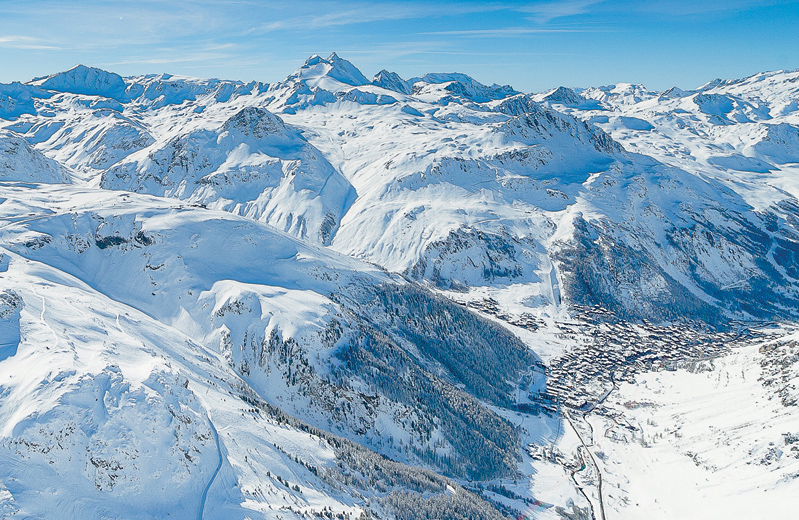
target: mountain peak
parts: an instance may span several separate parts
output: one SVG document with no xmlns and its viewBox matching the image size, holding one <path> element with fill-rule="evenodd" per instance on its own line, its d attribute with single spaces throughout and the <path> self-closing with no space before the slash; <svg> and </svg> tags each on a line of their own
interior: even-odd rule
<svg viewBox="0 0 799 520">
<path fill-rule="evenodd" d="M 98 95 L 119 100 L 122 100 L 127 85 L 120 75 L 97 68 L 79 64 L 65 71 L 33 80 L 27 84 L 37 86 L 45 89 L 60 92 L 88 95 Z"/>
<path fill-rule="evenodd" d="M 316 54 L 315 54 L 306 59 L 306 60 L 304 64 L 304 67 L 311 67 L 317 65 L 322 62 L 326 61 L 328 61 L 323 59 L 320 55 Z"/>
<path fill-rule="evenodd" d="M 347 60 L 340 57 L 334 52 L 326 59 L 317 54 L 313 55 L 307 59 L 305 63 L 294 75 L 296 78 L 307 80 L 317 80 L 313 83 L 317 83 L 324 78 L 330 78 L 342 83 L 354 86 L 366 85 L 370 83 L 368 79 L 362 74 L 360 70 Z"/>
<path fill-rule="evenodd" d="M 405 94 L 411 94 L 412 90 L 412 84 L 404 79 L 396 73 L 383 69 L 374 76 L 372 83 L 377 86 Z"/>
<path fill-rule="evenodd" d="M 228 131 L 235 129 L 245 135 L 251 135 L 258 139 L 266 137 L 270 135 L 279 135 L 285 132 L 285 125 L 281 119 L 265 109 L 257 107 L 250 106 L 244 108 L 231 117 L 224 123 L 223 128 Z"/>
<path fill-rule="evenodd" d="M 407 82 L 413 85 L 420 81 L 429 85 L 437 85 L 446 84 L 444 89 L 455 95 L 466 98 L 476 102 L 484 102 L 492 100 L 503 99 L 507 97 L 519 93 L 510 86 L 506 85 L 502 86 L 497 84 L 493 84 L 489 86 L 483 84 L 466 74 L 460 73 L 429 73 L 419 78 L 412 78 Z"/>
<path fill-rule="evenodd" d="M 555 104 L 559 104 L 575 106 L 585 103 L 586 99 L 579 95 L 573 90 L 563 86 L 561 86 L 551 90 L 542 97 L 541 101 L 546 101 Z"/>
<path fill-rule="evenodd" d="M 689 94 L 691 91 L 685 91 L 675 86 L 673 86 L 660 94 L 659 99 L 671 99 L 683 97 Z"/>
</svg>

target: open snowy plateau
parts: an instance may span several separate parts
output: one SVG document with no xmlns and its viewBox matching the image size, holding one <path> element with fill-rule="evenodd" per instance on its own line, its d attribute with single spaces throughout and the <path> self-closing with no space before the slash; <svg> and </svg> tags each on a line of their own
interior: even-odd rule
<svg viewBox="0 0 799 520">
<path fill-rule="evenodd" d="M 314 56 L 282 82 L 267 84 L 160 75 L 129 77 L 83 66 L 27 82 L 0 85 L 0 518 L 535 518 L 788 518 L 799 505 L 799 330 L 799 72 L 770 72 L 739 80 L 716 80 L 695 90 L 655 92 L 631 84 L 527 94 L 451 72 L 407 79 L 383 70 L 370 81 L 350 61 Z"/>
</svg>

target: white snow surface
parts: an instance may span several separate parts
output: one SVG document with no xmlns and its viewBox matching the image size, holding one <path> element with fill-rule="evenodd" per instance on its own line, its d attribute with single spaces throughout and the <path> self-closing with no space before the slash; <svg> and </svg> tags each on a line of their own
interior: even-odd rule
<svg viewBox="0 0 799 520">
<path fill-rule="evenodd" d="M 349 497 L 326 493 L 322 482 L 309 483 L 310 474 L 275 448 L 275 443 L 315 465 L 327 463 L 335 458 L 324 442 L 261 415 L 240 397 L 244 384 L 220 351 L 203 345 L 204 334 L 211 334 L 212 321 L 192 319 L 191 313 L 212 314 L 226 301 L 243 293 L 263 295 L 271 325 L 299 337 L 303 328 L 315 328 L 333 304 L 318 293 L 330 291 L 331 282 L 315 281 L 307 272 L 345 270 L 339 283 L 363 275 L 383 277 L 378 271 L 313 249 L 251 221 L 155 199 L 91 189 L 8 184 L 2 187 L 3 301 L 3 353 L 0 367 L 1 481 L 8 494 L 1 507 L 22 517 L 86 518 L 101 514 L 117 518 L 199 518 L 204 489 L 208 487 L 205 518 L 244 518 L 259 512 L 266 518 L 278 517 L 281 507 L 356 513 L 360 510 Z M 162 246 L 161 253 L 141 252 L 136 233 L 144 233 Z M 108 236 L 129 239 L 128 243 L 111 242 L 105 250 L 91 242 Z M 274 480 L 275 474 L 307 489 L 301 494 Z M 265 478 L 265 467 L 274 477 Z"/>
<path fill-rule="evenodd" d="M 23 84 L 0 85 L 0 518 L 300 518 L 357 517 L 364 511 L 395 517 L 380 500 L 396 489 L 370 488 L 325 479 L 346 465 L 336 442 L 267 413 L 259 400 L 404 462 L 434 468 L 419 456 L 386 449 L 383 436 L 407 445 L 418 441 L 415 411 L 355 376 L 340 387 L 319 385 L 313 398 L 298 393 L 273 362 L 256 371 L 247 344 L 299 345 L 316 374 L 330 375 L 341 362 L 323 337 L 341 322 L 345 339 L 355 334 L 357 320 L 339 297 L 354 289 L 421 284 L 453 300 L 483 309 L 483 317 L 508 328 L 546 363 L 584 345 L 557 328 L 571 317 L 572 305 L 604 305 L 625 318 L 727 325 L 732 319 L 793 321 L 799 296 L 799 71 L 769 72 L 738 80 L 716 80 L 694 90 L 655 92 L 631 83 L 527 94 L 451 72 L 406 79 L 383 69 L 371 82 L 351 63 L 336 55 L 314 56 L 283 81 L 269 85 L 161 74 L 128 78 L 84 65 Z M 608 394 L 605 404 L 622 424 L 600 414 L 531 415 L 479 402 L 519 428 L 521 443 L 558 448 L 572 467 L 517 454 L 519 474 L 495 480 L 523 499 L 487 491 L 483 496 L 536 518 L 563 518 L 566 510 L 605 512 L 608 518 L 769 518 L 791 515 L 797 490 L 796 334 L 788 325 L 764 340 L 715 359 L 701 370 L 644 371 Z M 454 452 L 434 420 L 425 441 L 442 457 Z M 406 344 L 415 361 L 450 384 L 457 378 Z M 453 495 L 466 492 L 451 480 Z M 605 489 L 592 488 L 601 474 Z"/>
<path fill-rule="evenodd" d="M 785 348 L 787 353 L 796 352 L 794 347 L 773 347 L 787 340 L 796 341 L 794 334 L 740 349 L 729 355 L 689 370 L 665 371 L 638 375 L 635 384 L 624 383 L 606 404 L 610 407 L 623 412 L 624 422 L 597 417 L 590 419 L 595 433 L 593 451 L 601 454 L 608 517 L 636 519 L 684 518 L 693 517 L 711 519 L 740 518 L 762 519 L 792 516 L 796 503 L 796 480 L 799 476 L 799 451 L 793 434 L 799 426 L 795 411 L 781 403 L 776 389 L 762 384 L 769 370 L 762 365 L 765 351 L 771 348 Z M 796 381 L 795 368 L 788 381 Z"/>
</svg>

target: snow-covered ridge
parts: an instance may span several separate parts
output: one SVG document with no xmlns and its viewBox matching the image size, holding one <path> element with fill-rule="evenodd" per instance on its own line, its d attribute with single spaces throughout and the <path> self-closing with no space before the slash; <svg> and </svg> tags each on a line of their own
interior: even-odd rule
<svg viewBox="0 0 799 520">
<path fill-rule="evenodd" d="M 713 82 L 694 91 L 652 92 L 639 85 L 625 84 L 578 90 L 561 87 L 539 95 L 523 95 L 509 87 L 487 86 L 461 73 L 433 73 L 407 80 L 383 70 L 370 82 L 353 64 L 334 53 L 327 58 L 315 55 L 283 81 L 268 85 L 175 77 L 167 75 L 128 78 L 82 66 L 5 90 L 18 97 L 7 126 L 47 155 L 70 168 L 76 181 L 178 198 L 267 222 L 298 236 L 445 287 L 499 287 L 523 282 L 543 305 L 536 312 L 552 313 L 564 302 L 590 303 L 609 296 L 625 314 L 659 319 L 676 301 L 696 300 L 682 311 L 716 322 L 719 316 L 756 317 L 742 304 L 752 295 L 753 279 L 763 280 L 781 303 L 757 317 L 785 316 L 796 293 L 792 276 L 792 234 L 783 179 L 775 192 L 765 179 L 758 189 L 730 180 L 728 171 L 767 174 L 790 169 L 797 156 L 794 72 L 766 73 L 742 80 Z M 613 241 L 641 251 L 647 267 L 622 284 L 600 282 L 604 267 L 622 262 L 611 249 L 597 252 L 596 274 L 575 270 L 567 259 L 585 238 L 606 234 L 597 229 L 625 228 Z M 736 233 L 750 233 L 776 221 L 775 256 L 734 266 L 730 250 L 749 258 L 758 258 L 771 238 L 748 240 L 731 249 L 726 245 Z M 678 203 L 656 179 L 671 178 L 704 197 Z M 517 253 L 493 259 L 489 244 L 511 241 Z M 487 237 L 458 247 L 462 258 L 455 259 L 450 241 L 467 237 Z M 706 205 L 728 213 L 724 226 L 707 217 Z M 641 207 L 649 215 L 666 215 L 673 230 L 641 217 Z M 645 303 L 653 278 L 663 291 L 654 304 Z M 664 136 L 654 149 L 635 144 Z M 696 153 L 684 153 L 685 143 L 699 143 Z M 743 198 L 730 209 L 728 199 L 732 192 Z M 762 222 L 750 212 L 765 212 Z M 680 262 L 667 260 L 679 251 Z M 455 262 L 441 272 L 440 263 Z"/>
<path fill-rule="evenodd" d="M 248 93 L 254 90 L 264 90 L 269 86 L 256 82 L 246 83 L 235 81 L 210 80 L 166 74 L 124 78 L 117 74 L 96 68 L 77 65 L 67 71 L 32 80 L 25 84 L 48 91 L 96 96 L 112 99 L 122 103 L 127 103 L 135 100 L 148 104 L 178 104 L 204 96 L 212 96 L 218 101 L 227 101 L 234 94 Z"/>
</svg>

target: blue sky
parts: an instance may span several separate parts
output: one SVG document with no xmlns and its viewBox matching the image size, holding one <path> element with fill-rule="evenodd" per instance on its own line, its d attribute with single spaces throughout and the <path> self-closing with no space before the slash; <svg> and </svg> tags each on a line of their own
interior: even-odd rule
<svg viewBox="0 0 799 520">
<path fill-rule="evenodd" d="M 313 53 L 327 55 L 334 50 L 360 68 L 369 77 L 384 67 L 409 77 L 430 72 L 465 72 L 486 83 L 510 84 L 522 91 L 539 91 L 560 85 L 585 86 L 625 82 L 642 83 L 651 89 L 694 88 L 716 77 L 736 78 L 767 70 L 799 68 L 799 0 L 707 0 L 675 1 L 635 0 L 474 1 L 338 1 L 162 0 L 0 0 L 0 82 L 21 81 L 67 69 L 79 62 L 128 75 L 163 72 L 196 76 L 273 82 L 284 78 Z"/>
</svg>

